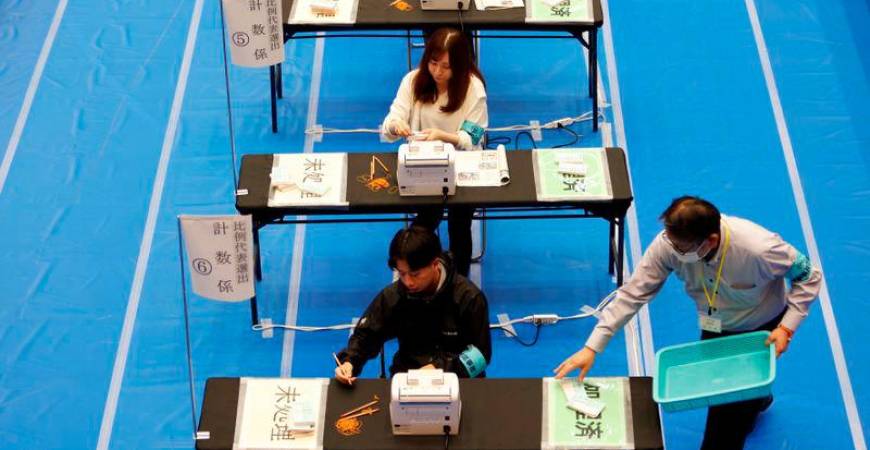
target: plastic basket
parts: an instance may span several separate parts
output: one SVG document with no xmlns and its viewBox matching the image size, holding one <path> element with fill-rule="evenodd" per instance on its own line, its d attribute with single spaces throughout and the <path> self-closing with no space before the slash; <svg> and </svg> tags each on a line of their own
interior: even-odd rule
<svg viewBox="0 0 870 450">
<path fill-rule="evenodd" d="M 776 361 L 774 345 L 765 346 L 765 341 L 770 332 L 760 331 L 667 347 L 658 351 L 656 355 L 656 371 L 653 382 L 653 399 L 669 412 L 700 408 L 769 396 L 775 375 Z"/>
</svg>

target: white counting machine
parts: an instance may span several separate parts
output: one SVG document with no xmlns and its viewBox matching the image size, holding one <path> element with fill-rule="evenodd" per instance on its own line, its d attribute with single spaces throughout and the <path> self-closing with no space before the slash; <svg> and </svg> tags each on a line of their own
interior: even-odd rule
<svg viewBox="0 0 870 450">
<path fill-rule="evenodd" d="M 449 432 L 450 435 L 457 435 L 459 430 L 461 407 L 458 378 L 456 374 L 437 369 L 431 370 L 411 370 L 406 373 L 398 373 L 393 377 L 391 387 L 390 415 L 394 435 L 443 435 Z"/>
<path fill-rule="evenodd" d="M 454 195 L 456 187 L 455 176 L 455 149 L 452 144 L 439 141 L 412 141 L 399 146 L 397 177 L 400 196 L 441 196 L 445 194 Z"/>
</svg>

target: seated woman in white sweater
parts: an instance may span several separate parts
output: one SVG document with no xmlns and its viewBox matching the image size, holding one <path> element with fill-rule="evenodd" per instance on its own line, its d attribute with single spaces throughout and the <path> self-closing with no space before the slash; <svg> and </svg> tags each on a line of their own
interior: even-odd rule
<svg viewBox="0 0 870 450">
<path fill-rule="evenodd" d="M 453 28 L 441 28 L 432 33 L 428 38 L 419 67 L 404 76 L 389 112 L 382 125 L 382 133 L 387 140 L 393 141 L 416 134 L 415 139 L 438 140 L 453 144 L 457 150 L 480 150 L 485 129 L 488 125 L 485 85 L 482 76 L 473 59 L 471 46 L 465 34 Z M 468 276 L 471 257 L 471 222 L 474 208 L 466 207 L 449 207 L 448 214 L 449 247 L 455 261 L 457 272 Z M 440 223 L 442 212 L 438 207 L 419 210 L 415 223 L 434 230 Z"/>
</svg>

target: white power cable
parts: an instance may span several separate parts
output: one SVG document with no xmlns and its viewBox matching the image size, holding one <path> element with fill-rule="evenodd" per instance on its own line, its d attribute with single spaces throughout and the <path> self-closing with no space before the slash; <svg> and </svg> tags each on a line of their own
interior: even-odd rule
<svg viewBox="0 0 870 450">
<path fill-rule="evenodd" d="M 500 132 L 503 131 L 529 131 L 535 129 L 557 129 L 561 127 L 566 127 L 573 124 L 592 120 L 592 112 L 590 111 L 578 116 L 572 117 L 565 117 L 547 122 L 543 124 L 535 126 L 527 124 L 522 124 L 487 128 L 486 131 Z M 326 128 L 319 126 L 315 126 L 305 130 L 305 135 L 338 134 L 364 133 L 381 134 L 381 128 L 356 128 L 350 129 Z M 603 112 L 599 112 L 599 117 L 604 117 Z"/>
<path fill-rule="evenodd" d="M 595 308 L 590 311 L 574 315 L 564 317 L 553 314 L 535 314 L 501 323 L 490 324 L 490 329 L 499 328 L 518 323 L 553 324 L 560 321 L 574 320 L 593 316 L 604 309 L 616 296 L 617 291 L 615 290 L 606 296 Z M 273 324 L 266 325 L 260 324 L 256 324 L 251 327 L 253 331 L 259 332 L 272 329 L 283 329 L 302 332 L 311 332 L 345 330 L 353 329 L 355 324 L 343 324 L 324 326 L 311 326 L 295 325 Z"/>
</svg>

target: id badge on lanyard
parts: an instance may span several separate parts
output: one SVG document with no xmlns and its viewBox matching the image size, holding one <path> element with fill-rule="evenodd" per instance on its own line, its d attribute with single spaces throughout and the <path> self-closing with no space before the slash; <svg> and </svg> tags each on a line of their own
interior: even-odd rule
<svg viewBox="0 0 870 450">
<path fill-rule="evenodd" d="M 704 278 L 704 274 L 700 273 L 701 282 L 705 297 L 709 306 L 706 315 L 699 313 L 699 325 L 702 330 L 717 333 L 722 333 L 722 320 L 716 307 L 715 307 L 723 269 L 730 241 L 730 233 L 727 227 L 723 227 L 725 231 L 725 242 L 721 258 L 717 270 L 716 278 L 714 283 L 712 297 L 708 292 Z"/>
<path fill-rule="evenodd" d="M 699 313 L 699 325 L 702 330 L 715 333 L 722 333 L 722 321 L 717 309 L 711 308 L 708 310 L 708 314 Z"/>
</svg>

